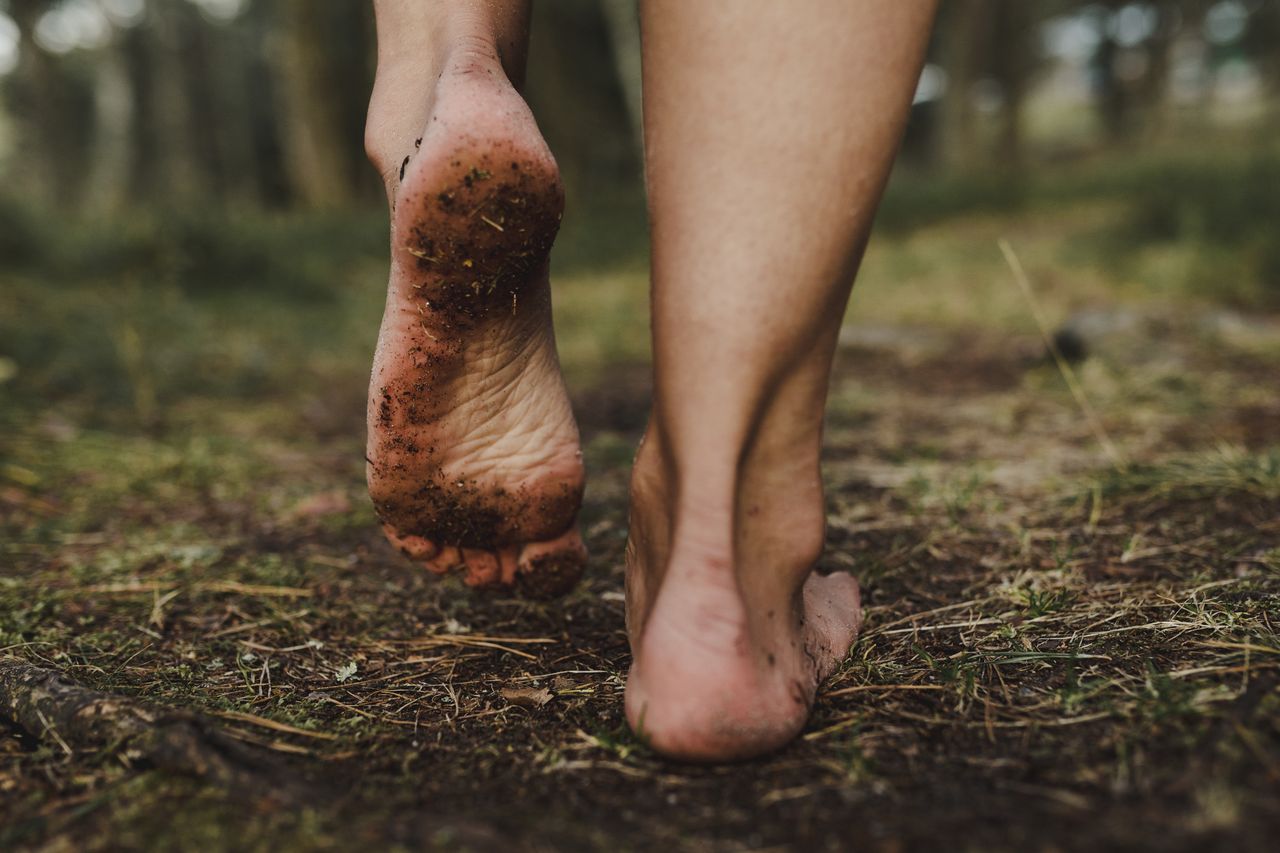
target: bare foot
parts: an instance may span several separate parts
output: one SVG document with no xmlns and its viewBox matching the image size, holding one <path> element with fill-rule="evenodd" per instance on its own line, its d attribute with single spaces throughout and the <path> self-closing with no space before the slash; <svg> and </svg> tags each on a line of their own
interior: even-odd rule
<svg viewBox="0 0 1280 853">
<path fill-rule="evenodd" d="M 848 574 L 817 575 L 812 569 L 822 550 L 824 519 L 816 447 L 807 442 L 757 442 L 722 499 L 708 498 L 705 486 L 682 477 L 668 461 L 658 429 L 650 427 L 633 472 L 631 526 L 627 557 L 627 622 L 634 657 L 626 692 L 626 715 L 633 729 L 658 751 L 675 758 L 700 762 L 749 758 L 782 746 L 803 729 L 819 684 L 847 654 L 861 622 L 857 582 Z"/>
<path fill-rule="evenodd" d="M 560 222 L 564 198 L 557 168 L 522 97 L 511 87 L 496 57 L 471 53 L 446 63 L 427 97 L 419 140 L 403 152 L 378 151 L 376 127 L 404 120 L 397 113 L 375 114 L 380 109 L 424 109 L 416 104 L 390 104 L 376 92 L 370 117 L 371 155 L 387 180 L 393 207 L 391 281 L 372 371 L 368 408 L 367 476 L 371 497 L 391 543 L 435 573 L 460 572 L 470 586 L 512 588 L 533 596 L 559 595 L 573 585 L 583 570 L 586 554 L 575 525 L 584 483 L 577 431 L 560 373 L 551 323 L 547 257 Z"/>
</svg>

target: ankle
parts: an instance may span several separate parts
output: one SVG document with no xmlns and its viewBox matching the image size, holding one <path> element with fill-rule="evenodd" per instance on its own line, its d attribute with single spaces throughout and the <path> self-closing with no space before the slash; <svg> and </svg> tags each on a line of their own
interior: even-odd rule
<svg viewBox="0 0 1280 853">
<path fill-rule="evenodd" d="M 665 575 L 665 566 L 652 565 L 656 561 L 687 560 L 726 567 L 743 578 L 750 574 L 758 577 L 747 585 L 770 597 L 778 590 L 797 589 L 822 554 L 825 538 L 825 507 L 818 463 L 819 441 L 789 443 L 775 436 L 740 448 L 724 447 L 718 458 L 676 454 L 675 444 L 655 420 L 648 428 L 632 469 L 631 496 L 633 525 L 644 531 L 644 539 L 653 544 L 641 558 L 650 569 Z"/>
<path fill-rule="evenodd" d="M 451 54 L 470 51 L 501 58 L 512 81 L 523 81 L 529 22 L 527 9 L 518 4 L 496 4 L 483 0 L 451 0 L 447 3 L 423 3 L 418 0 L 375 0 L 379 73 L 386 67 L 405 65 L 416 66 L 436 59 L 435 77 Z"/>
<path fill-rule="evenodd" d="M 504 62 L 495 37 L 473 27 L 460 34 L 437 32 L 425 50 L 420 44 L 415 51 L 380 51 L 378 70 L 366 120 L 364 142 L 367 157 L 392 190 L 397 183 L 402 166 L 415 150 L 437 102 L 438 88 L 441 84 L 473 82 L 483 84 L 515 87 L 523 74 L 523 66 Z"/>
</svg>

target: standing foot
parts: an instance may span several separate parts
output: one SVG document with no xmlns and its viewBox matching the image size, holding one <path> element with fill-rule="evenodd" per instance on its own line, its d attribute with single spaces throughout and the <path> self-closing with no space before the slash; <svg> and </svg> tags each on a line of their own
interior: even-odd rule
<svg viewBox="0 0 1280 853">
<path fill-rule="evenodd" d="M 822 549 L 824 521 L 816 449 L 776 456 L 767 452 L 749 453 L 722 501 L 695 497 L 715 475 L 694 478 L 668 462 L 660 432 L 651 427 L 639 454 L 632 484 L 632 521 L 627 556 L 627 619 L 634 659 L 626 690 L 626 715 L 633 729 L 657 751 L 677 759 L 700 761 L 744 759 L 776 749 L 791 740 L 806 724 L 818 687 L 848 653 L 861 622 L 858 583 L 848 574 L 819 575 L 813 569 Z"/>
</svg>

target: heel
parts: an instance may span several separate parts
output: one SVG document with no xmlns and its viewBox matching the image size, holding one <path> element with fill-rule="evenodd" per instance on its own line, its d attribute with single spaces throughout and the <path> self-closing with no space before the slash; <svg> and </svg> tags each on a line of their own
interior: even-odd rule
<svg viewBox="0 0 1280 853">
<path fill-rule="evenodd" d="M 546 264 L 562 218 L 564 195 L 554 161 L 546 150 L 526 150 L 529 145 L 509 137 L 451 147 L 454 152 L 443 164 L 440 155 L 426 150 L 410 165 L 397 209 L 394 252 L 418 301 L 443 328 L 469 329 L 490 317 L 517 314 L 523 294 L 541 266 Z"/>
</svg>

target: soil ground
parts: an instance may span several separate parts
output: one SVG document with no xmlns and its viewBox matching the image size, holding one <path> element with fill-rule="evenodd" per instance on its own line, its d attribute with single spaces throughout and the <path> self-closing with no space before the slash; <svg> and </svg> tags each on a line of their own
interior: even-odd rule
<svg viewBox="0 0 1280 853">
<path fill-rule="evenodd" d="M 132 761 L 113 748 L 82 750 L 0 720 L 0 847 L 7 849 L 782 849 L 1271 850 L 1280 820 L 1280 326 L 1269 315 L 1229 310 L 1211 301 L 1126 296 L 1093 266 L 1067 274 L 1074 214 L 1045 223 L 992 218 L 888 238 L 872 252 L 836 367 L 826 446 L 830 530 L 824 569 L 855 572 L 864 582 L 867 627 L 798 742 L 770 758 L 729 767 L 687 767 L 660 760 L 625 728 L 621 701 L 628 656 L 621 620 L 626 471 L 649 401 L 645 364 L 606 325 L 615 313 L 642 329 L 643 272 L 575 273 L 564 283 L 565 349 L 591 477 L 582 520 L 593 559 L 584 584 L 553 604 L 480 596 L 420 572 L 384 544 L 362 491 L 362 375 L 376 322 L 376 260 L 349 274 L 365 289 L 354 304 L 343 297 L 139 290 L 119 281 L 15 287 L 4 300 L 27 316 L 22 347 L 50 347 L 47 365 L 18 351 L 11 360 L 0 452 L 0 653 L 54 669 L 87 687 L 207 715 L 235 738 L 287 764 L 313 799 L 285 804 L 269 786 L 232 791 Z M 1045 349 L 989 238 L 1003 233 L 1023 247 L 1055 323 L 1076 312 L 1067 333 L 1078 378 L 1118 455 L 1109 455 Z M 916 311 L 924 281 L 968 277 L 973 305 L 941 323 Z M 987 266 L 979 276 L 958 247 L 981 244 Z M 951 245 L 955 264 L 929 260 Z"/>
</svg>

